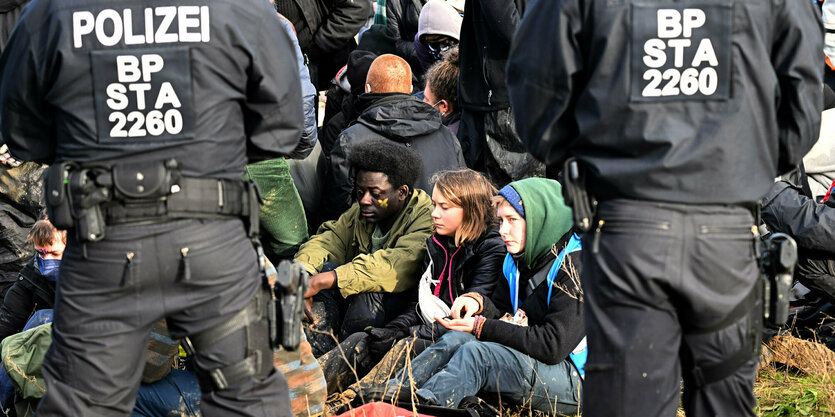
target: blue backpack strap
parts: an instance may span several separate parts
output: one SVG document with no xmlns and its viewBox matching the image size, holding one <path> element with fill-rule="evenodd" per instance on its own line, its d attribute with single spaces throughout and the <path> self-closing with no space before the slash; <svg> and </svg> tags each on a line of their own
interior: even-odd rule
<svg viewBox="0 0 835 417">
<path fill-rule="evenodd" d="M 584 337 L 578 345 L 574 349 L 569 356 L 570 359 L 577 369 L 580 376 L 584 379 L 585 372 L 584 367 L 587 361 L 588 349 L 586 343 L 586 338 Z"/>
<path fill-rule="evenodd" d="M 563 263 L 566 256 L 571 253 L 582 249 L 582 245 L 580 237 L 575 232 L 570 239 L 563 250 L 559 253 L 548 274 L 547 279 L 549 289 L 548 292 L 547 303 L 550 304 L 554 281 Z"/>
<path fill-rule="evenodd" d="M 517 266 L 511 254 L 508 253 L 504 259 L 503 270 L 504 275 L 508 282 L 510 291 L 510 301 L 513 308 L 513 312 L 515 313 L 518 307 L 519 274 Z"/>
</svg>

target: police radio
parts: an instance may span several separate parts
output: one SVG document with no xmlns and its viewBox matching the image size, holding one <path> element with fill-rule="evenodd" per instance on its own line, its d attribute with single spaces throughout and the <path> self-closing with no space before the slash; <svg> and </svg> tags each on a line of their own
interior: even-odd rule
<svg viewBox="0 0 835 417">
<path fill-rule="evenodd" d="M 792 284 L 793 272 L 797 259 L 797 246 L 795 241 L 789 236 L 783 233 L 775 233 L 765 240 L 763 252 L 760 261 L 760 268 L 762 273 L 763 291 L 763 318 L 765 323 L 773 327 L 778 327 L 784 324 L 788 320 L 789 301 L 789 292 Z"/>
</svg>

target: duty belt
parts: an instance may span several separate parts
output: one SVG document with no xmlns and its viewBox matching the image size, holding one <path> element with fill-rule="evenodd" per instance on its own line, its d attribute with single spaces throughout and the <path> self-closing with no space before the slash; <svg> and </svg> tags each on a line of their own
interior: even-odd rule
<svg viewBox="0 0 835 417">
<path fill-rule="evenodd" d="M 156 223 L 181 218 L 208 218 L 239 217 L 247 223 L 249 237 L 257 240 L 260 196 L 257 185 L 251 181 L 185 177 L 180 174 L 179 163 L 173 159 L 158 161 L 114 164 L 98 164 L 83 165 L 67 161 L 54 164 L 48 171 L 46 184 L 48 213 L 54 225 L 60 229 L 74 229 L 80 242 L 94 242 L 104 239 L 106 225 L 133 223 Z"/>
<path fill-rule="evenodd" d="M 169 195 L 158 199 L 150 200 L 113 200 L 103 205 L 104 212 L 107 224 L 121 224 L 148 221 L 186 218 L 250 217 L 252 208 L 251 193 L 257 193 L 256 185 L 239 180 L 211 179 L 182 177 Z"/>
</svg>

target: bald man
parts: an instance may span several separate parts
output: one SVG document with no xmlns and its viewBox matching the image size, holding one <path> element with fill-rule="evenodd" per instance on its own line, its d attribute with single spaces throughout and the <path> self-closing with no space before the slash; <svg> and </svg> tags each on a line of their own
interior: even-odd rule
<svg viewBox="0 0 835 417">
<path fill-rule="evenodd" d="M 356 144 L 372 138 L 384 138 L 411 148 L 423 158 L 422 169 L 415 187 L 431 192 L 430 178 L 438 171 L 466 167 L 460 145 L 456 137 L 447 127 L 443 126 L 441 114 L 436 108 L 437 104 L 425 103 L 412 95 L 412 72 L 407 62 L 398 56 L 386 54 L 378 57 L 372 63 L 366 79 L 365 94 L 359 95 L 360 106 L 365 109 L 354 124 L 340 134 L 331 152 L 331 168 L 324 196 L 328 201 L 323 206 L 331 209 L 323 214 L 329 219 L 335 219 L 352 204 L 354 184 L 351 178 L 348 157 Z"/>
</svg>

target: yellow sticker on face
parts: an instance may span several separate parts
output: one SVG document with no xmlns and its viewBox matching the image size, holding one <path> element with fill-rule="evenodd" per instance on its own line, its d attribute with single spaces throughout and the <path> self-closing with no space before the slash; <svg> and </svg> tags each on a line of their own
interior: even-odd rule
<svg viewBox="0 0 835 417">
<path fill-rule="evenodd" d="M 378 199 L 377 201 L 381 207 L 385 208 L 387 207 L 388 199 L 387 197 L 386 199 L 382 200 Z"/>
</svg>

